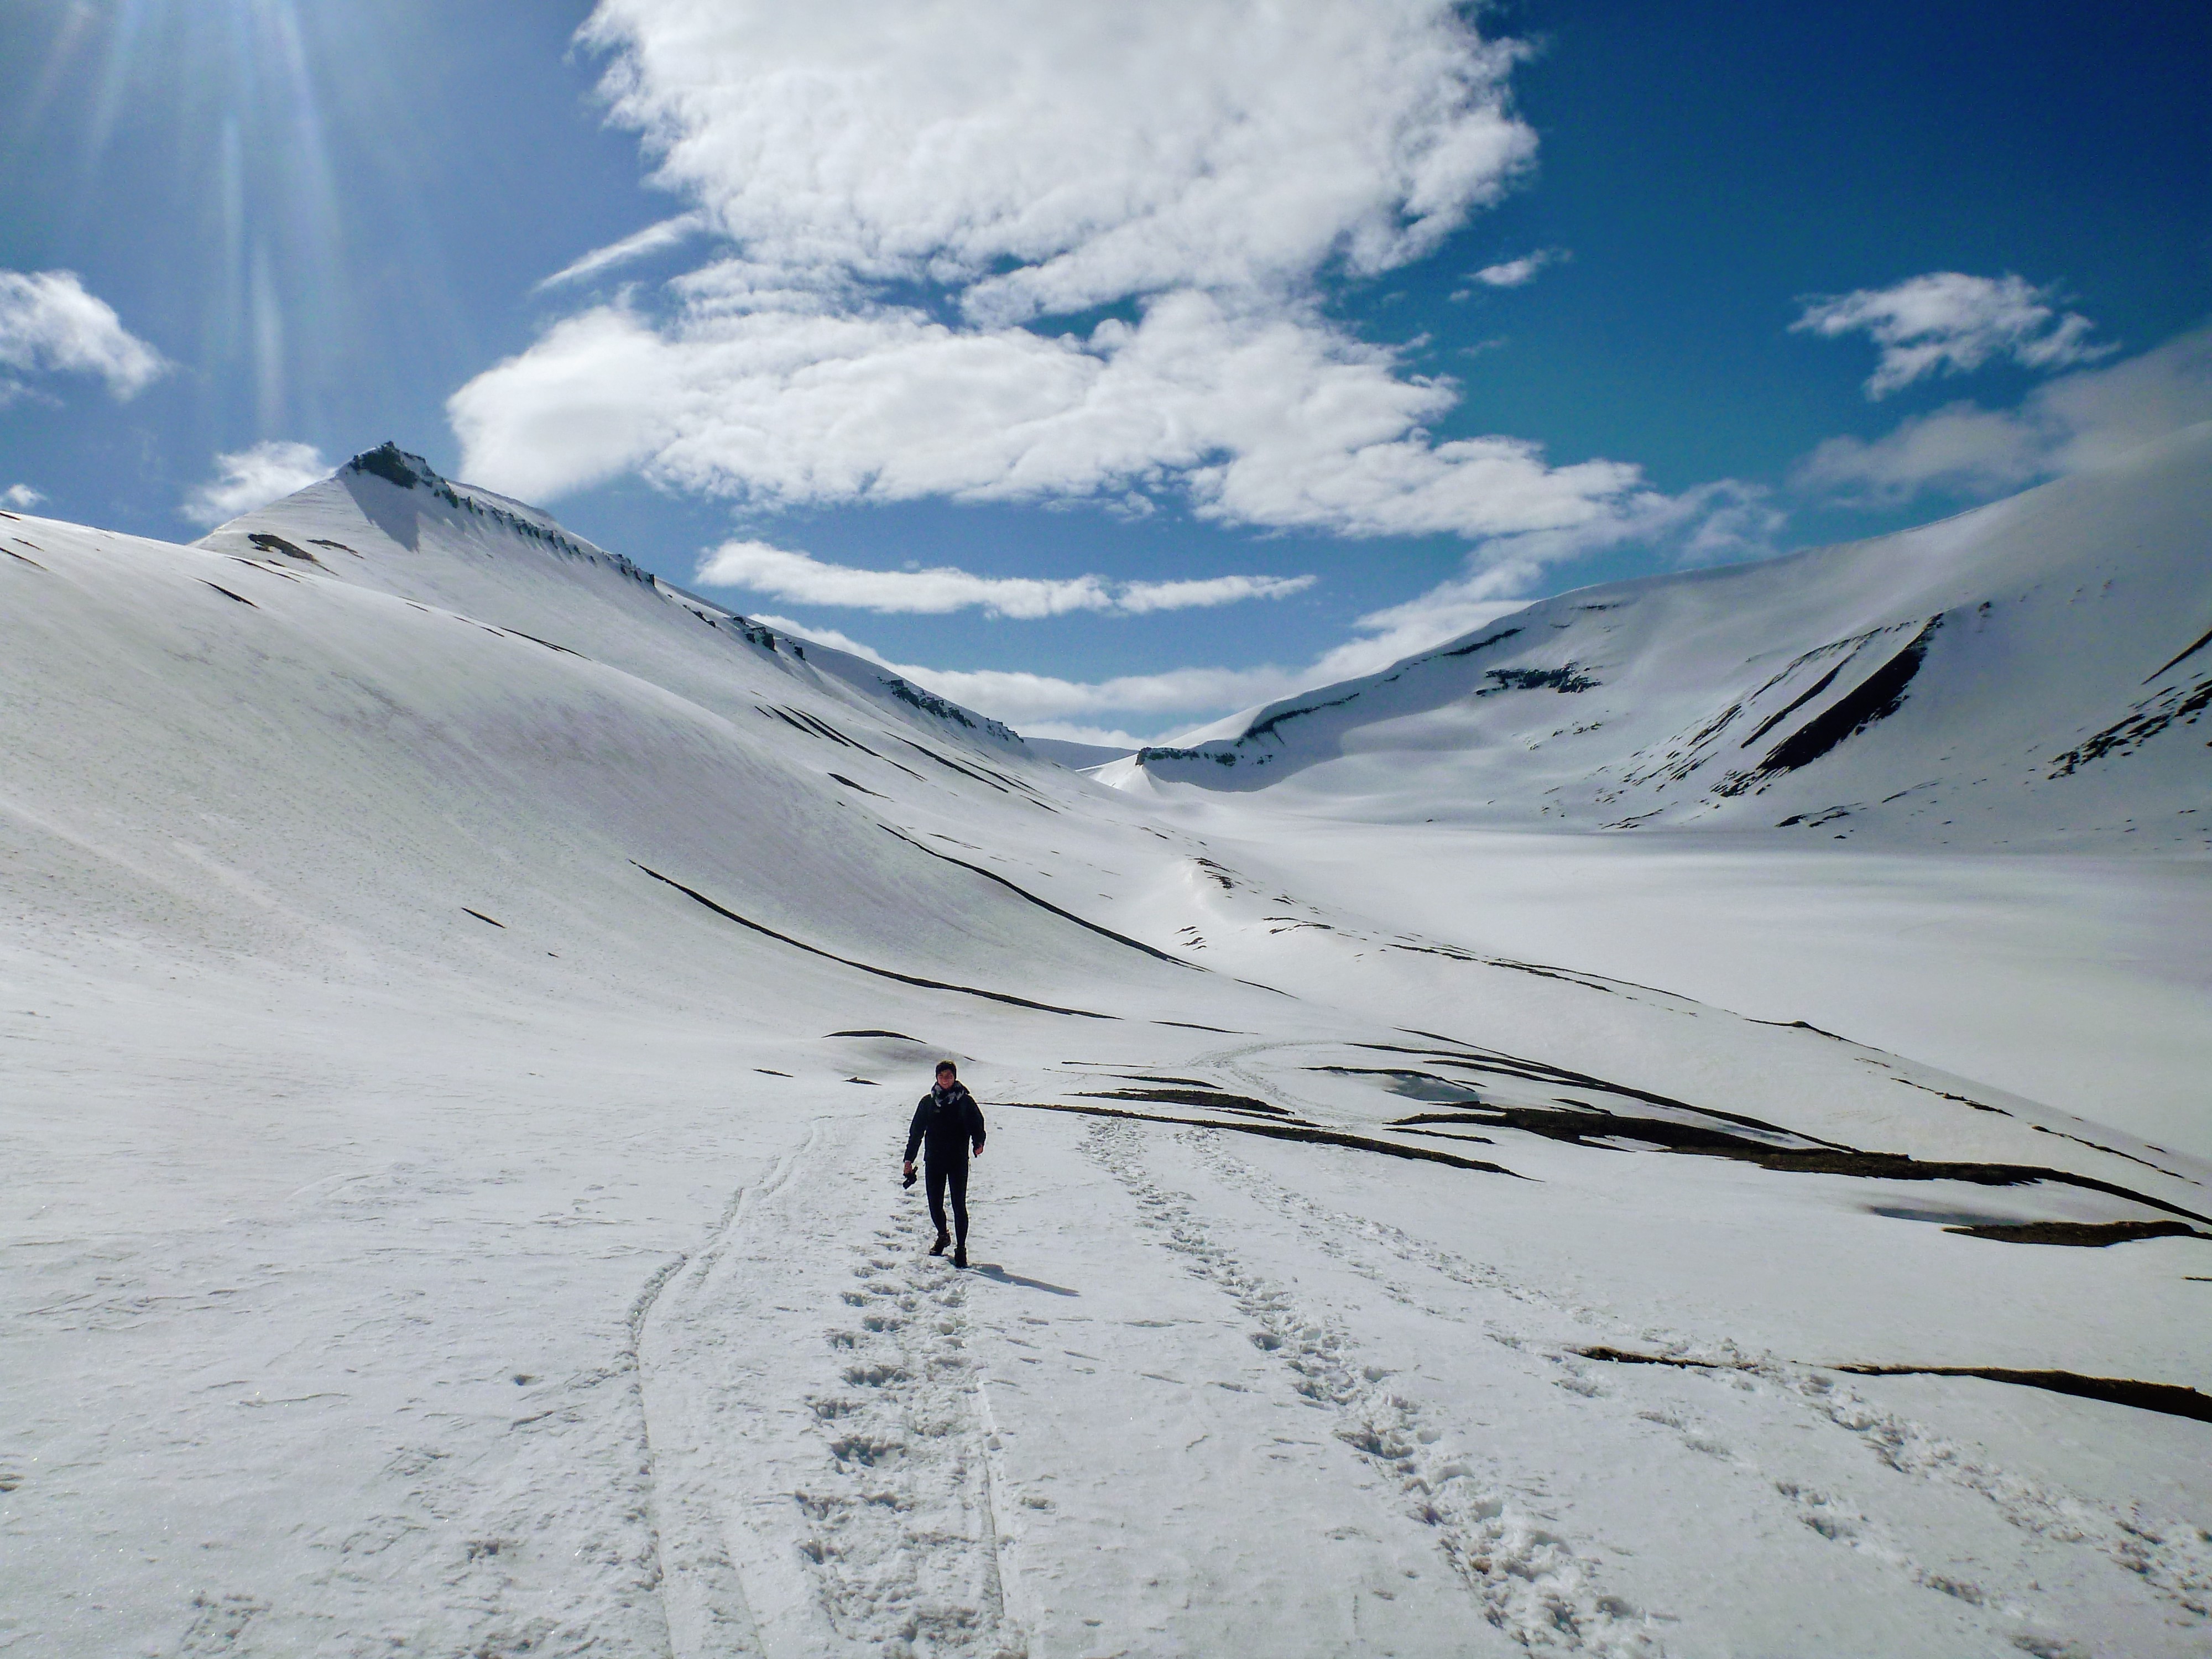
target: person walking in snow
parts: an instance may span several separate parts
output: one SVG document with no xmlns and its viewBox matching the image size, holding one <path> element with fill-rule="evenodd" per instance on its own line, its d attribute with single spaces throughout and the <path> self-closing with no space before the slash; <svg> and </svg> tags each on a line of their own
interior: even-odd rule
<svg viewBox="0 0 2212 1659">
<path fill-rule="evenodd" d="M 916 1150 L 926 1144 L 927 1191 L 937 1235 L 929 1254 L 940 1255 L 956 1238 L 947 1231 L 945 1199 L 949 1186 L 957 1238 L 953 1264 L 963 1269 L 968 1264 L 965 1245 L 969 1227 L 966 1196 L 970 1148 L 980 1158 L 987 1134 L 980 1107 L 958 1079 L 956 1064 L 948 1059 L 937 1065 L 934 1087 L 921 1099 L 912 1120 L 903 1159 L 906 1182 L 913 1184 Z"/>
</svg>

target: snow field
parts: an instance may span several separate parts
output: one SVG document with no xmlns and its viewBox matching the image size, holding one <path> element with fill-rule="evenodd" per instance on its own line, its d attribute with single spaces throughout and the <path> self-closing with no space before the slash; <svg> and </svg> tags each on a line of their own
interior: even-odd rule
<svg viewBox="0 0 2212 1659">
<path fill-rule="evenodd" d="M 1449 859 L 1362 875 L 1333 839 L 1097 788 L 830 655 L 801 654 L 495 502 L 345 475 L 185 549 L 15 520 L 35 562 L 2 565 L 0 1137 L 16 1200 L 0 1225 L 0 1649 L 47 1654 L 1589 1654 L 2191 1655 L 2212 1629 L 2205 1421 L 1975 1376 L 1851 1376 L 1845 1364 L 1995 1367 L 2205 1389 L 2206 1243 L 2191 1236 L 2053 1248 L 1945 1231 L 2027 1222 L 2204 1224 L 2212 1170 L 2043 1095 L 1693 1000 L 1583 913 L 1572 961 L 1450 886 Z M 921 1194 L 896 1187 L 896 1152 L 933 1060 L 951 1054 L 990 1116 L 968 1273 L 927 1257 Z"/>
<path fill-rule="evenodd" d="M 1268 860 L 1295 869 L 1302 893 L 1338 912 L 1367 910 L 1419 918 L 1424 928 L 1509 956 L 1668 987 L 1711 1006 L 1783 1023 L 1798 1019 L 2196 1154 L 2212 1157 L 2202 1079 L 2212 1066 L 2212 887 L 2201 859 L 1904 852 L 1773 844 L 1778 838 L 1652 831 L 1632 836 L 1532 835 L 1442 825 L 1377 825 L 1319 816 L 1243 813 L 1233 800 L 1165 806 L 1161 816 L 1207 838 L 1233 860 Z"/>
</svg>

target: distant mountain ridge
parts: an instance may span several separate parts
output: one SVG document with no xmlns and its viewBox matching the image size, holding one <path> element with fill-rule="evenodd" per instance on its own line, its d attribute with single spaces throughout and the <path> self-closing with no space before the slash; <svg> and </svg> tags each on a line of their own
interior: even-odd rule
<svg viewBox="0 0 2212 1659">
<path fill-rule="evenodd" d="M 1916 841 L 1984 844 L 2136 840 L 2164 846 L 2212 844 L 2212 764 L 2199 726 L 2212 697 L 2212 424 L 2152 445 L 2120 463 L 1900 534 L 1771 560 L 1593 587 L 1547 600 L 1380 672 L 1286 698 L 1102 769 L 1101 778 L 1129 788 L 1165 784 L 1273 793 L 1285 805 L 1401 821 L 1432 818 L 1624 830 L 1649 825 L 1806 829 L 1847 836 L 1870 826 Z"/>
<path fill-rule="evenodd" d="M 969 710 L 854 654 L 775 630 L 660 578 L 633 560 L 578 537 L 544 511 L 481 488 L 443 478 L 425 459 L 388 441 L 352 458 L 330 478 L 220 526 L 193 544 L 215 550 L 312 566 L 342 580 L 415 599 L 428 599 L 485 621 L 525 629 L 586 626 L 599 638 L 610 615 L 574 592 L 574 582 L 604 570 L 656 607 L 675 607 L 770 658 L 832 678 L 877 702 L 896 705 L 989 748 L 1029 753 L 1021 736 L 1003 722 Z M 659 641 L 648 633 L 651 661 L 616 661 L 654 675 L 671 666 Z M 516 555 L 552 555 L 550 566 L 517 562 Z M 623 653 L 604 640 L 597 653 L 615 661 Z"/>
</svg>

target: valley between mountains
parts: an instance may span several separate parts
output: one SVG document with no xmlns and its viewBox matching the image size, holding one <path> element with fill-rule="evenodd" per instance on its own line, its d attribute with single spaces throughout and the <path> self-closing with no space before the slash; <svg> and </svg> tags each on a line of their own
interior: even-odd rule
<svg viewBox="0 0 2212 1659">
<path fill-rule="evenodd" d="M 2203 517 L 2212 442 L 2203 431 L 2124 469 L 1838 556 L 1783 607 L 1750 569 L 1544 601 L 1516 642 L 1431 657 L 1085 775 L 887 669 L 741 617 L 390 446 L 189 547 L 2 516 L 0 1131 L 10 1172 L 0 1379 L 0 1652 L 44 1655 L 1506 1655 L 2193 1656 L 2212 1635 L 2212 1123 L 2202 1109 L 2212 911 L 2203 879 Z M 949 1055 L 988 1115 L 967 1272 L 925 1254 L 928 1224 L 896 1167 L 913 1102 Z"/>
</svg>

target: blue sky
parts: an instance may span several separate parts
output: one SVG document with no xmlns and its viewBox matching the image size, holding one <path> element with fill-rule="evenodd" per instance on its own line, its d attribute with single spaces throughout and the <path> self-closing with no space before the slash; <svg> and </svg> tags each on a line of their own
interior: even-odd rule
<svg viewBox="0 0 2212 1659">
<path fill-rule="evenodd" d="M 547 504 L 581 532 L 750 611 L 856 643 L 1030 732 L 1155 735 L 1445 639 L 1520 599 L 1597 580 L 1900 528 L 2085 465 L 2212 410 L 2212 126 L 2203 110 L 2212 21 L 2187 9 L 1871 3 L 1844 13 L 1717 3 L 1657 8 L 1530 0 L 1463 13 L 1419 0 L 1336 4 L 746 6 L 720 0 L 356 7 L 301 0 L 24 0 L 0 15 L 0 492 L 54 515 L 173 538 L 390 436 L 456 475 Z"/>
</svg>

